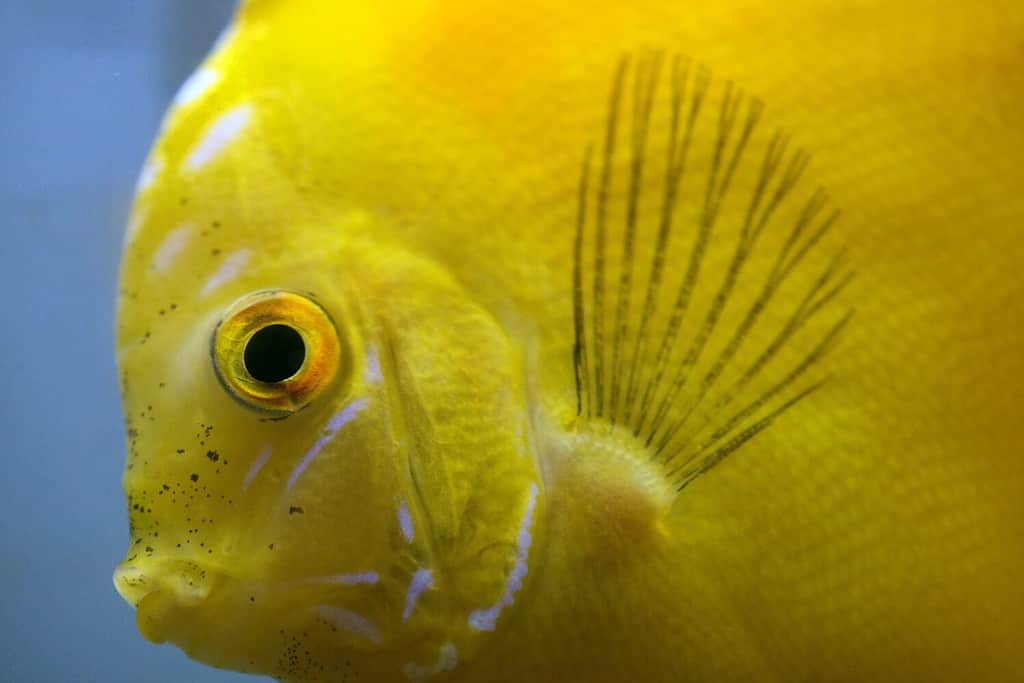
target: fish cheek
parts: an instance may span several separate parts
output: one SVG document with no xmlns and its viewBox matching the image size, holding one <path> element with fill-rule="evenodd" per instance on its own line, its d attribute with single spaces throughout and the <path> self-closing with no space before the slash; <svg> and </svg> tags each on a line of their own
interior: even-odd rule
<svg viewBox="0 0 1024 683">
<path fill-rule="evenodd" d="M 384 574 L 393 562 L 394 537 L 398 536 L 395 499 L 395 474 L 385 419 L 374 408 L 380 402 L 371 396 L 359 395 L 342 400 L 336 407 L 309 421 L 302 433 L 280 444 L 282 452 L 266 466 L 257 499 L 264 521 L 259 532 L 261 548 L 268 548 L 268 580 L 272 583 L 330 585 L 332 576 L 344 585 L 350 575 L 357 577 Z M 316 597 L 308 591 L 294 592 L 296 604 Z"/>
<path fill-rule="evenodd" d="M 391 500 L 392 478 L 362 456 L 357 439 L 343 439 L 333 448 L 318 455 L 320 462 L 305 471 L 300 482 L 282 491 L 268 525 L 268 538 L 274 543 L 283 571 L 295 578 L 383 570 L 388 559 L 389 537 L 394 523 Z"/>
</svg>

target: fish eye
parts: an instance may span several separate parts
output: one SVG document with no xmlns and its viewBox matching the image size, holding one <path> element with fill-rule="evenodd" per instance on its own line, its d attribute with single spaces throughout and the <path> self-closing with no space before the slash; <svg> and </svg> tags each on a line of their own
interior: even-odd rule
<svg viewBox="0 0 1024 683">
<path fill-rule="evenodd" d="M 257 331 L 249 338 L 244 351 L 244 366 L 251 376 L 258 381 L 265 383 L 281 382 L 295 375 L 302 366 L 305 356 L 305 344 L 300 333 L 291 326 L 283 324 L 272 324 Z"/>
<path fill-rule="evenodd" d="M 310 404 L 335 380 L 341 367 L 341 346 L 335 325 L 325 310 L 313 299 L 303 294 L 281 290 L 268 290 L 248 294 L 230 305 L 213 333 L 211 351 L 215 372 L 222 386 L 235 398 L 248 407 L 277 416 L 286 416 Z"/>
</svg>

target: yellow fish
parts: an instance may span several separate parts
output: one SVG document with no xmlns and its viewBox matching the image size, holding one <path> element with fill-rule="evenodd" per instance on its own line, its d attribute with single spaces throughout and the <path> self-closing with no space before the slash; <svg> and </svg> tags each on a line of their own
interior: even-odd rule
<svg viewBox="0 0 1024 683">
<path fill-rule="evenodd" d="M 201 662 L 290 681 L 867 681 L 1024 681 L 1024 277 L 1024 7 L 1015 1 L 699 2 L 340 2 L 336 0 L 247 0 L 221 43 L 180 92 L 144 170 L 123 257 L 117 350 L 128 426 L 127 493 L 132 543 L 114 578 L 148 640 L 172 642 Z"/>
</svg>

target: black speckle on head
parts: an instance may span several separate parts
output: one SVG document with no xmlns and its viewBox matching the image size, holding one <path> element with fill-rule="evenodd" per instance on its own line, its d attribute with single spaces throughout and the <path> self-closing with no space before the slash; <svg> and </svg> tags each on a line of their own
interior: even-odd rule
<svg viewBox="0 0 1024 683">
<path fill-rule="evenodd" d="M 192 473 L 190 476 L 190 480 L 193 482 L 198 482 L 200 476 L 196 473 Z"/>
<path fill-rule="evenodd" d="M 289 514 L 303 514 L 304 512 L 303 508 L 300 506 L 290 506 L 289 509 Z"/>
<path fill-rule="evenodd" d="M 217 462 L 219 459 L 219 453 L 215 450 L 207 450 L 206 457 L 212 462 Z"/>
</svg>

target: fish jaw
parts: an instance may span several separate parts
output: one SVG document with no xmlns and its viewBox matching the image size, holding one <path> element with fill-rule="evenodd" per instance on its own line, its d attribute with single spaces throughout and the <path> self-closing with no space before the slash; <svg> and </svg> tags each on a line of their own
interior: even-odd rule
<svg viewBox="0 0 1024 683">
<path fill-rule="evenodd" d="M 221 633 L 237 632 L 223 615 L 233 613 L 251 619 L 257 609 L 255 591 L 245 591 L 252 593 L 249 610 L 245 610 L 244 600 L 239 598 L 236 583 L 222 570 L 188 559 L 142 559 L 123 562 L 114 573 L 114 585 L 125 600 L 135 607 L 137 627 L 144 638 L 155 644 L 170 642 L 182 648 L 193 658 L 215 666 L 254 671 L 258 663 L 241 640 L 233 639 L 233 647 L 223 648 L 223 638 L 217 638 L 217 647 L 211 647 L 210 631 L 214 629 Z"/>
</svg>

